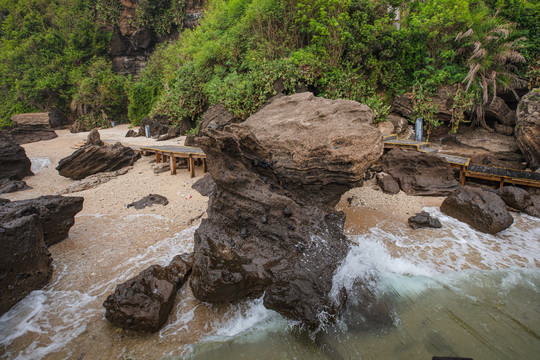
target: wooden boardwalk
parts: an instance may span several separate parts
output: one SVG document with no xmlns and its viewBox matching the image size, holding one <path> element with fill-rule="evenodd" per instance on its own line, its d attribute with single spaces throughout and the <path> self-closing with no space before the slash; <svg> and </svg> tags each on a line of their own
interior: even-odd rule
<svg viewBox="0 0 540 360">
<path fill-rule="evenodd" d="M 191 178 L 195 177 L 195 159 L 202 159 L 203 172 L 207 173 L 206 155 L 200 148 L 183 146 L 165 145 L 167 146 L 141 146 L 139 149 L 143 155 L 154 153 L 156 157 L 156 163 L 164 162 L 168 159 L 170 163 L 170 167 L 171 175 L 175 175 L 177 166 L 176 161 L 177 158 L 183 158 L 187 159 L 189 169 Z"/>
<path fill-rule="evenodd" d="M 465 185 L 467 177 L 489 180 L 499 182 L 499 186 L 502 187 L 507 183 L 536 187 L 540 187 L 540 173 L 522 170 L 497 167 L 471 163 L 471 159 L 466 157 L 457 156 L 438 153 L 437 149 L 431 147 L 430 142 L 422 142 L 398 139 L 396 134 L 383 136 L 383 140 L 385 148 L 397 148 L 412 149 L 420 152 L 431 153 L 443 158 L 453 167 L 459 169 L 460 173 L 459 179 L 461 185 Z"/>
</svg>

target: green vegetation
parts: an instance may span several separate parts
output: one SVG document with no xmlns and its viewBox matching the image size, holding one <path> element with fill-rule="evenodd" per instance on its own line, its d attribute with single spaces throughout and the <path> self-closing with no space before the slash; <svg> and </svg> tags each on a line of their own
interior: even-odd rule
<svg viewBox="0 0 540 360">
<path fill-rule="evenodd" d="M 0 60 L 0 127 L 13 113 L 58 107 L 65 110 L 85 108 L 85 114 L 99 120 L 101 110 L 118 121 L 127 117 L 135 126 L 146 116 L 158 113 L 169 116 L 174 123 L 185 121 L 196 123 L 209 105 L 222 103 L 239 118 L 247 118 L 279 90 L 287 95 L 306 88 L 319 96 L 357 100 L 368 104 L 375 112 L 377 121 L 385 121 L 392 96 L 414 89 L 415 115 L 425 115 L 428 134 L 439 124 L 428 96 L 444 85 L 457 85 L 452 130 L 467 120 L 465 112 L 473 114 L 473 123 L 484 127 L 483 109 L 497 89 L 514 87 L 525 78 L 533 86 L 540 81 L 540 3 L 527 0 L 432 0 L 405 3 L 392 0 L 210 0 L 206 14 L 198 28 L 184 31 L 178 39 L 158 47 L 138 79 L 121 79 L 111 71 L 106 54 L 110 33 L 97 27 L 117 23 L 122 8 L 118 0 L 28 0 L 20 1 L 0 0 L 1 45 Z M 159 36 L 167 34 L 183 24 L 184 0 L 140 0 L 135 23 L 150 28 Z"/>
</svg>

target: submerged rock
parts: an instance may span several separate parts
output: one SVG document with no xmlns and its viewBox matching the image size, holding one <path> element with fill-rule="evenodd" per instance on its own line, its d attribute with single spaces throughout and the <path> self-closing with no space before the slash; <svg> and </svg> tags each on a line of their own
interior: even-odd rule
<svg viewBox="0 0 540 360">
<path fill-rule="evenodd" d="M 365 171 L 382 155 L 383 147 L 381 133 L 372 126 L 373 114 L 368 107 L 353 101 L 331 100 L 316 97 L 308 92 L 276 99 L 243 123 L 225 126 L 223 130 L 207 128 L 196 141 L 207 155 L 209 172 L 215 183 L 215 189 L 203 192 L 210 195 L 208 214 L 195 233 L 195 259 L 190 284 L 195 297 L 211 303 L 235 301 L 264 293 L 264 305 L 290 318 L 302 321 L 313 329 L 319 325 L 323 313 L 330 317 L 338 310 L 329 297 L 334 272 L 348 252 L 348 245 L 343 234 L 345 215 L 334 208 L 344 192 L 362 183 Z M 201 187 L 210 189 L 213 185 Z"/>
<path fill-rule="evenodd" d="M 540 88 L 536 88 L 522 98 L 518 106 L 517 113 L 517 120 L 516 133 L 517 143 L 523 155 L 529 164 L 529 167 L 533 170 L 540 168 Z"/>
<path fill-rule="evenodd" d="M 52 274 L 51 258 L 44 240 L 43 229 L 37 215 L 33 214 L 26 216 L 7 220 L 1 219 L 0 224 L 0 266 L 0 315 L 6 312 L 13 306 L 34 290 L 40 289 L 47 284 Z M 10 205 L 9 203 L 0 208 Z"/>
<path fill-rule="evenodd" d="M 499 196 L 492 192 L 484 191 L 468 187 L 462 187 L 456 191 L 446 199 L 443 202 L 440 207 L 441 211 L 446 214 L 468 224 L 475 229 L 485 233 L 493 234 L 503 230 L 511 226 L 513 222 L 513 218 L 508 211 L 504 202 Z"/>
<path fill-rule="evenodd" d="M 43 196 L 33 199 L 9 202 L 0 207 L 0 223 L 11 221 L 36 214 L 39 223 L 42 228 L 45 243 L 50 246 L 59 242 L 67 237 L 69 230 L 74 224 L 74 218 L 77 213 L 82 210 L 84 198 L 80 197 L 70 197 L 47 195 L 49 196 Z"/>
<path fill-rule="evenodd" d="M 27 176 L 33 175 L 31 168 L 31 161 L 27 156 L 23 147 L 16 143 L 7 135 L 0 133 L 0 179 L 21 180 Z"/>
<path fill-rule="evenodd" d="M 61 176 L 68 177 L 75 180 L 79 180 L 91 175 L 102 172 L 112 172 L 128 166 L 132 166 L 135 161 L 140 158 L 140 153 L 136 153 L 130 147 L 125 147 L 119 142 L 113 145 L 104 145 L 99 138 L 99 133 L 96 131 L 90 134 L 86 145 L 77 150 L 69 156 L 60 160 L 56 168 Z"/>
<path fill-rule="evenodd" d="M 166 205 L 169 203 L 167 198 L 163 196 L 156 194 L 148 194 L 150 195 L 146 196 L 140 200 L 131 203 L 127 205 L 127 208 L 133 207 L 138 210 L 142 209 L 146 207 L 152 206 L 155 204 Z"/>
<path fill-rule="evenodd" d="M 383 171 L 389 174 L 399 183 L 401 190 L 410 195 L 433 196 L 446 196 L 450 194 L 459 187 L 459 183 L 454 179 L 453 170 L 449 164 L 443 159 L 434 155 L 413 151 L 407 151 L 400 149 L 393 149 L 386 154 L 383 158 Z"/>
<path fill-rule="evenodd" d="M 429 213 L 423 211 L 411 217 L 408 220 L 409 225 L 414 229 L 427 228 L 425 227 L 432 228 L 442 228 L 442 225 L 438 219 L 432 217 Z"/>
<path fill-rule="evenodd" d="M 153 265 L 141 272 L 136 276 L 117 286 L 114 293 L 108 296 L 103 304 L 106 310 L 105 317 L 114 325 L 126 329 L 141 331 L 154 332 L 160 329 L 166 321 L 174 304 L 175 293 L 186 281 L 191 272 L 193 258 L 193 254 L 182 254 L 175 257 L 168 266 L 164 267 L 157 265 Z"/>
</svg>

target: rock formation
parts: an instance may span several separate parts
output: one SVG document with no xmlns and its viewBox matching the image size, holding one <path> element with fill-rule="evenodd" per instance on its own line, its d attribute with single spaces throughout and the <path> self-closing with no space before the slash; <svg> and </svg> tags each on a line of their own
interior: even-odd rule
<svg viewBox="0 0 540 360">
<path fill-rule="evenodd" d="M 167 267 L 153 265 L 141 272 L 136 276 L 117 286 L 114 293 L 108 296 L 103 304 L 106 310 L 105 317 L 114 325 L 126 329 L 141 331 L 154 332 L 160 329 L 166 321 L 173 306 L 176 292 L 186 281 L 191 272 L 193 258 L 193 254 L 183 254 L 176 256 Z"/>
<path fill-rule="evenodd" d="M 540 88 L 536 88 L 522 98 L 518 106 L 517 113 L 516 137 L 518 145 L 525 158 L 529 164 L 529 167 L 533 170 L 540 168 Z"/>
<path fill-rule="evenodd" d="M 23 144 L 46 140 L 47 140 L 59 137 L 51 127 L 50 122 L 50 113 L 28 113 L 24 114 L 13 115 L 11 119 L 15 125 L 11 128 L 5 130 L 17 144 Z"/>
<path fill-rule="evenodd" d="M 526 190 L 513 186 L 505 186 L 497 191 L 497 193 L 506 204 L 511 208 L 519 211 L 523 211 L 534 204 L 530 195 Z"/>
<path fill-rule="evenodd" d="M 344 214 L 334 209 L 344 191 L 361 183 L 365 172 L 382 154 L 383 148 L 381 133 L 372 126 L 373 113 L 368 107 L 353 101 L 331 100 L 315 97 L 309 92 L 278 98 L 241 124 L 231 124 L 220 130 L 209 128 L 203 130 L 197 142 L 207 155 L 209 172 L 215 183 L 215 190 L 210 194 L 208 218 L 203 220 L 195 235 L 194 265 L 190 284 L 195 297 L 208 302 L 229 302 L 264 293 L 264 305 L 290 318 L 302 321 L 311 328 L 318 327 L 323 313 L 331 317 L 338 309 L 328 296 L 334 272 L 348 252 L 348 245 L 343 234 Z"/>
<path fill-rule="evenodd" d="M 144 117 L 139 128 L 139 136 L 146 136 L 146 129 L 145 131 L 146 126 L 149 126 L 150 133 L 150 137 L 158 137 L 168 133 L 170 122 L 166 117 L 158 116 L 154 116 L 154 118 Z"/>
<path fill-rule="evenodd" d="M 31 168 L 31 162 L 26 155 L 24 148 L 13 141 L 9 136 L 0 133 L 0 178 L 14 180 L 21 180 L 27 176 L 33 175 Z"/>
<path fill-rule="evenodd" d="M 399 183 L 401 190 L 410 195 L 435 196 L 445 196 L 450 194 L 459 187 L 459 183 L 454 179 L 453 170 L 447 162 L 443 159 L 434 155 L 412 151 L 407 151 L 400 149 L 393 149 L 386 154 L 383 158 L 383 171 L 393 177 Z"/>
<path fill-rule="evenodd" d="M 167 198 L 163 196 L 156 194 L 148 194 L 150 195 L 146 196 L 139 200 L 134 202 L 127 205 L 127 208 L 133 207 L 138 210 L 143 209 L 143 208 L 152 206 L 155 204 L 166 205 L 169 203 Z"/>
<path fill-rule="evenodd" d="M 0 315 L 6 312 L 14 305 L 32 291 L 41 288 L 47 284 L 52 274 L 51 258 L 44 241 L 44 237 L 41 223 L 37 215 L 32 214 L 7 221 L 0 221 L 0 264 Z"/>
<path fill-rule="evenodd" d="M 112 172 L 128 166 L 132 166 L 135 161 L 140 158 L 140 153 L 135 153 L 130 147 L 125 147 L 119 142 L 112 145 L 104 145 L 99 138 L 99 134 L 96 129 L 89 137 L 87 144 L 79 149 L 69 156 L 60 160 L 56 170 L 58 170 L 60 175 L 71 178 L 75 180 L 79 180 L 91 175 L 103 172 Z"/>
<path fill-rule="evenodd" d="M 485 233 L 493 234 L 503 230 L 512 225 L 513 219 L 508 211 L 504 202 L 499 196 L 492 192 L 484 191 L 468 187 L 462 187 L 457 190 L 451 195 L 443 201 L 440 208 L 442 212 L 459 220 L 468 224 L 475 229 Z"/>
<path fill-rule="evenodd" d="M 409 218 L 408 221 L 409 225 L 414 229 L 425 228 L 440 228 L 443 226 L 438 219 L 434 218 L 428 213 L 422 210 L 421 212 Z"/>
<path fill-rule="evenodd" d="M 12 180 L 5 178 L 0 178 L 0 194 L 14 192 L 22 190 L 29 188 L 25 182 L 20 180 Z"/>
<path fill-rule="evenodd" d="M 39 197 L 34 199 L 15 201 L 5 204 L 0 207 L 0 223 L 7 222 L 20 218 L 36 214 L 43 231 L 45 243 L 50 246 L 59 242 L 67 237 L 69 230 L 74 225 L 74 218 L 77 213 L 82 210 L 84 198 L 80 197 L 69 197 L 49 195 Z"/>
<path fill-rule="evenodd" d="M 241 121 L 237 119 L 234 114 L 229 111 L 223 104 L 217 104 L 210 107 L 203 115 L 199 123 L 199 132 L 209 127 L 212 122 L 212 128 L 217 129 L 223 129 L 227 125 Z"/>
<path fill-rule="evenodd" d="M 400 189 L 398 182 L 391 176 L 387 174 L 383 173 L 378 173 L 377 176 L 377 183 L 385 193 L 391 194 L 395 194 L 399 193 Z"/>
<path fill-rule="evenodd" d="M 449 123 L 452 118 L 452 109 L 453 101 L 452 96 L 456 91 L 455 86 L 444 86 L 439 89 L 437 94 L 432 99 L 434 105 L 437 105 L 437 113 L 435 114 L 436 118 L 444 122 Z M 392 104 L 391 112 L 400 116 L 411 119 L 413 115 L 413 93 L 406 93 L 396 97 Z"/>
</svg>

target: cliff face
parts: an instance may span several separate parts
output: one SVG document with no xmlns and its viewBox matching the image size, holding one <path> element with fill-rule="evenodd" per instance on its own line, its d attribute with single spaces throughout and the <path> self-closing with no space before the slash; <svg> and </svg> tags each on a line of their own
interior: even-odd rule
<svg viewBox="0 0 540 360">
<path fill-rule="evenodd" d="M 204 0 L 188 0 L 186 3 L 184 24 L 182 28 L 177 29 L 167 36 L 158 37 L 151 29 L 137 26 L 136 21 L 138 0 L 120 0 L 123 7 L 118 23 L 114 28 L 113 35 L 110 46 L 110 52 L 112 60 L 113 68 L 117 73 L 125 74 L 138 75 L 145 66 L 149 57 L 157 44 L 176 38 L 183 29 L 196 27 L 203 14 L 203 10 Z"/>
</svg>

